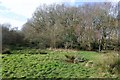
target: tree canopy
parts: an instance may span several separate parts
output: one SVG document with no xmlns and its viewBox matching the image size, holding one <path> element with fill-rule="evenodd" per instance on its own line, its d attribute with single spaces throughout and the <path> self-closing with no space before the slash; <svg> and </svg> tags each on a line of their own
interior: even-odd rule
<svg viewBox="0 0 120 80">
<path fill-rule="evenodd" d="M 114 49 L 114 48 L 119 46 L 120 44 L 119 40 L 120 36 L 119 37 L 120 32 L 119 30 L 120 27 L 118 23 L 119 23 L 119 10 L 117 16 L 116 15 L 116 11 L 119 6 L 113 7 L 112 3 L 108 2 L 104 2 L 106 3 L 94 3 L 88 4 L 90 3 L 85 3 L 84 5 L 74 6 L 67 6 L 63 4 L 59 5 L 60 4 L 45 5 L 39 6 L 33 14 L 33 16 L 29 19 L 27 21 L 23 26 L 22 30 L 20 32 L 15 30 L 10 30 L 10 29 L 6 27 L 2 27 L 3 29 L 3 44 L 10 44 L 15 43 L 13 44 L 20 43 L 20 40 L 23 40 L 29 41 L 29 45 L 33 46 L 31 47 L 44 48 L 50 48 L 48 47 L 55 48 L 63 48 L 82 49 L 88 50 L 101 49 Z M 11 25 L 7 25 L 5 26 L 9 26 Z M 8 40 L 9 38 L 9 41 L 5 41 Z M 3 26 L 5 25 L 0 25 Z"/>
</svg>

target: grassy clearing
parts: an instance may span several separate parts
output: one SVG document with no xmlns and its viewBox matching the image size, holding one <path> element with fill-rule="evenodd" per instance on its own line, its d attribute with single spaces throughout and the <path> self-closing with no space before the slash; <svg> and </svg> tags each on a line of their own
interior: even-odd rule
<svg viewBox="0 0 120 80">
<path fill-rule="evenodd" d="M 42 50 L 31 49 L 33 50 L 27 49 L 23 50 L 16 50 L 12 51 L 11 50 L 12 54 L 2 54 L 2 78 L 11 78 L 15 77 L 20 78 L 44 78 L 42 77 L 51 78 L 85 78 L 87 77 L 92 78 L 102 78 L 100 77 L 107 78 L 116 77 L 118 76 L 114 76 L 111 74 L 107 72 L 109 71 L 103 71 L 98 68 L 101 67 L 97 64 L 99 60 L 101 60 L 103 56 L 102 55 L 102 54 L 95 52 L 81 51 L 67 50 L 44 50 L 49 54 L 39 54 L 39 50 L 40 51 Z M 81 57 L 81 56 L 84 57 L 90 61 L 94 61 L 92 62 L 96 65 L 92 66 L 86 66 L 87 62 L 77 63 L 79 64 L 69 63 L 65 61 L 66 59 L 65 54 L 73 55 Z"/>
</svg>

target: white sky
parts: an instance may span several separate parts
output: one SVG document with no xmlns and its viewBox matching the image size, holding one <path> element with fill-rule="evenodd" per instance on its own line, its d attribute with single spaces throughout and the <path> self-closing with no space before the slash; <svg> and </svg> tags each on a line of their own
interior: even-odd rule
<svg viewBox="0 0 120 80">
<path fill-rule="evenodd" d="M 28 18 L 31 18 L 33 13 L 37 7 L 41 4 L 45 3 L 47 4 L 51 4 L 56 2 L 59 3 L 63 2 L 67 2 L 71 4 L 74 4 L 76 2 L 88 2 L 86 1 L 90 2 L 91 0 L 4 0 L 0 0 L 0 22 L 1 24 L 5 23 L 9 23 L 14 27 L 19 27 L 19 29 L 20 29 L 22 25 L 26 22 Z M 120 0 L 106 0 L 108 1 L 116 2 L 120 1 Z M 98 0 L 93 0 L 91 1 L 96 2 L 96 1 L 99 2 L 99 0 Z M 105 1 L 105 0 L 101 0 L 104 1 Z"/>
</svg>

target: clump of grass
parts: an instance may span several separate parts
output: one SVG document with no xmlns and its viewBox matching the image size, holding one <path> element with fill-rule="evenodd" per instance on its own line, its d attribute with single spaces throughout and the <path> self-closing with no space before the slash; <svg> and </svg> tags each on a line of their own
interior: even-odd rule
<svg viewBox="0 0 120 80">
<path fill-rule="evenodd" d="M 2 54 L 11 54 L 11 53 L 10 49 L 6 48 L 7 49 L 2 50 Z"/>
<path fill-rule="evenodd" d="M 115 52 L 109 52 L 111 53 L 102 54 L 102 55 L 99 60 L 98 63 L 98 65 L 103 69 L 101 70 L 106 71 L 112 74 L 120 75 L 120 55 L 119 55 Z"/>
</svg>

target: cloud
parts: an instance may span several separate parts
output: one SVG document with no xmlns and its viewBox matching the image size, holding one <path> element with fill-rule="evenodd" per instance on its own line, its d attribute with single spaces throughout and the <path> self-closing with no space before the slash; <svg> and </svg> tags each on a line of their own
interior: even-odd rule
<svg viewBox="0 0 120 80">
<path fill-rule="evenodd" d="M 31 18 L 31 14 L 35 11 L 36 7 L 37 7 L 41 4 L 45 4 L 43 3 L 50 4 L 55 2 L 58 3 L 59 3 L 63 0 L 50 0 L 52 1 L 48 0 L 2 0 L 1 3 L 2 1 L 2 5 L 3 5 L 11 10 L 11 12 L 13 12 L 17 14 L 23 15 L 29 18 L 30 16 Z"/>
<path fill-rule="evenodd" d="M 19 31 L 22 27 L 22 25 L 26 22 L 21 21 L 8 18 L 2 17 L 1 16 L 0 21 L 1 24 L 6 23 L 11 23 L 12 25 L 12 29 L 14 27 L 18 27 Z M 18 26 L 19 24 L 19 28 Z"/>
<path fill-rule="evenodd" d="M 34 7 L 36 7 L 36 3 L 35 3 L 37 1 L 29 0 L 29 1 L 28 0 L 3 0 L 3 1 L 1 1 L 3 6 L 3 5 L 8 8 L 10 9 L 10 11 L 20 15 L 24 15 L 24 16 L 29 17 L 31 16 L 31 14 L 34 11 Z M 33 7 L 33 6 L 35 6 Z M 31 1 L 32 1 L 32 2 Z"/>
<path fill-rule="evenodd" d="M 48 0 L 0 0 L 0 23 L 4 23 L 7 22 L 13 25 L 13 26 L 17 26 L 21 27 L 22 25 L 23 24 L 24 24 L 27 19 L 27 18 L 31 18 L 33 13 L 38 6 L 43 4 L 47 4 L 48 5 L 54 3 L 60 3 L 64 1 L 62 0 L 50 0 L 52 1 Z"/>
</svg>

